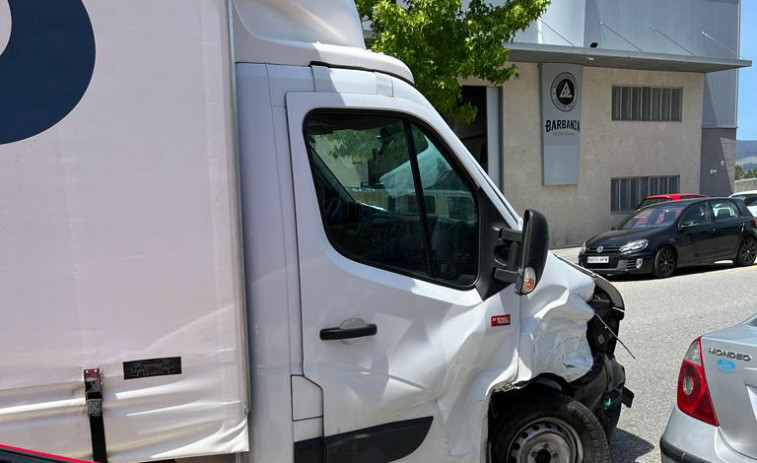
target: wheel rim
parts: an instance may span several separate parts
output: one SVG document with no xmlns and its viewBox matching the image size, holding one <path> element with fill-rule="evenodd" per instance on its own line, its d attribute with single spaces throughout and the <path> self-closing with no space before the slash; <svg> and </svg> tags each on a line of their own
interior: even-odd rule
<svg viewBox="0 0 757 463">
<path fill-rule="evenodd" d="M 754 261 L 757 257 L 757 241 L 753 239 L 746 239 L 742 245 L 740 255 L 742 262 L 746 263 Z"/>
<path fill-rule="evenodd" d="M 664 248 L 666 249 L 661 250 L 657 260 L 657 268 L 660 274 L 666 275 L 672 273 L 675 267 L 675 257 L 670 249 Z"/>
<path fill-rule="evenodd" d="M 508 449 L 508 463 L 578 463 L 583 461 L 583 446 L 576 430 L 566 422 L 555 418 L 541 418 L 530 423 L 519 431 Z"/>
</svg>

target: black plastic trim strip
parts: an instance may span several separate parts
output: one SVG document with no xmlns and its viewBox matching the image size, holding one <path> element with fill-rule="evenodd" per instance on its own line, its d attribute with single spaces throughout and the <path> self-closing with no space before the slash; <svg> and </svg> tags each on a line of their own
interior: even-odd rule
<svg viewBox="0 0 757 463">
<path fill-rule="evenodd" d="M 662 454 L 669 458 L 681 463 L 709 463 L 707 461 L 689 454 L 667 442 L 663 437 L 660 441 L 660 449 Z"/>
<path fill-rule="evenodd" d="M 356 462 L 365 463 L 388 463 L 405 457 L 417 450 L 425 439 L 433 421 L 431 416 L 411 420 L 395 422 L 331 436 L 300 441 L 294 444 L 294 463 L 352 463 Z"/>
<path fill-rule="evenodd" d="M 56 458 L 51 455 L 43 455 L 32 452 L 26 452 L 19 449 L 15 449 L 0 447 L 0 463 L 71 463 L 81 461 L 65 458 L 66 457 Z"/>
</svg>

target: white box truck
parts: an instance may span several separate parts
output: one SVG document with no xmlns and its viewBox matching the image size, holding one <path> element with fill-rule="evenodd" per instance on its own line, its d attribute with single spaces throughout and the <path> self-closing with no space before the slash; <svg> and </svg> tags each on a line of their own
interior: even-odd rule
<svg viewBox="0 0 757 463">
<path fill-rule="evenodd" d="M 433 108 L 413 86 L 413 76 L 400 61 L 365 50 L 362 26 L 352 2 L 345 0 L 0 0 L 0 243 L 0 443 L 100 461 L 127 462 L 184 459 L 278 463 L 304 463 L 609 461 L 607 441 L 630 394 L 614 352 L 624 308 L 620 295 L 609 283 L 547 253 L 546 220 L 531 210 L 521 219 Z"/>
</svg>

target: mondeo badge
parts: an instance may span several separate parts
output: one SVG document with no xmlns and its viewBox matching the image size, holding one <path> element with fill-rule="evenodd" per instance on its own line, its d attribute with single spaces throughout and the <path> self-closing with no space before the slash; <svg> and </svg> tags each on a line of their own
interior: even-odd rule
<svg viewBox="0 0 757 463">
<path fill-rule="evenodd" d="M 708 353 L 715 356 L 726 358 L 739 361 L 750 362 L 752 359 L 750 355 L 711 347 L 708 349 Z"/>
</svg>

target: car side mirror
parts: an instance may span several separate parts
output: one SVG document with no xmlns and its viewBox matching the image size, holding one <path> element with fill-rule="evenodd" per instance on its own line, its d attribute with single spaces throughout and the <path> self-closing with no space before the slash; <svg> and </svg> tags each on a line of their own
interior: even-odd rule
<svg viewBox="0 0 757 463">
<path fill-rule="evenodd" d="M 514 283 L 516 293 L 522 295 L 529 294 L 534 290 L 541 278 L 546 264 L 549 242 L 549 233 L 547 220 L 543 214 L 534 210 L 526 210 L 523 217 L 523 230 L 512 230 L 500 219 L 488 223 L 484 222 L 481 246 L 481 275 L 476 285 L 483 299 L 487 298 Z"/>
<path fill-rule="evenodd" d="M 687 221 L 679 223 L 679 230 L 683 231 L 696 225 L 697 225 L 697 222 L 695 221 Z"/>
</svg>

